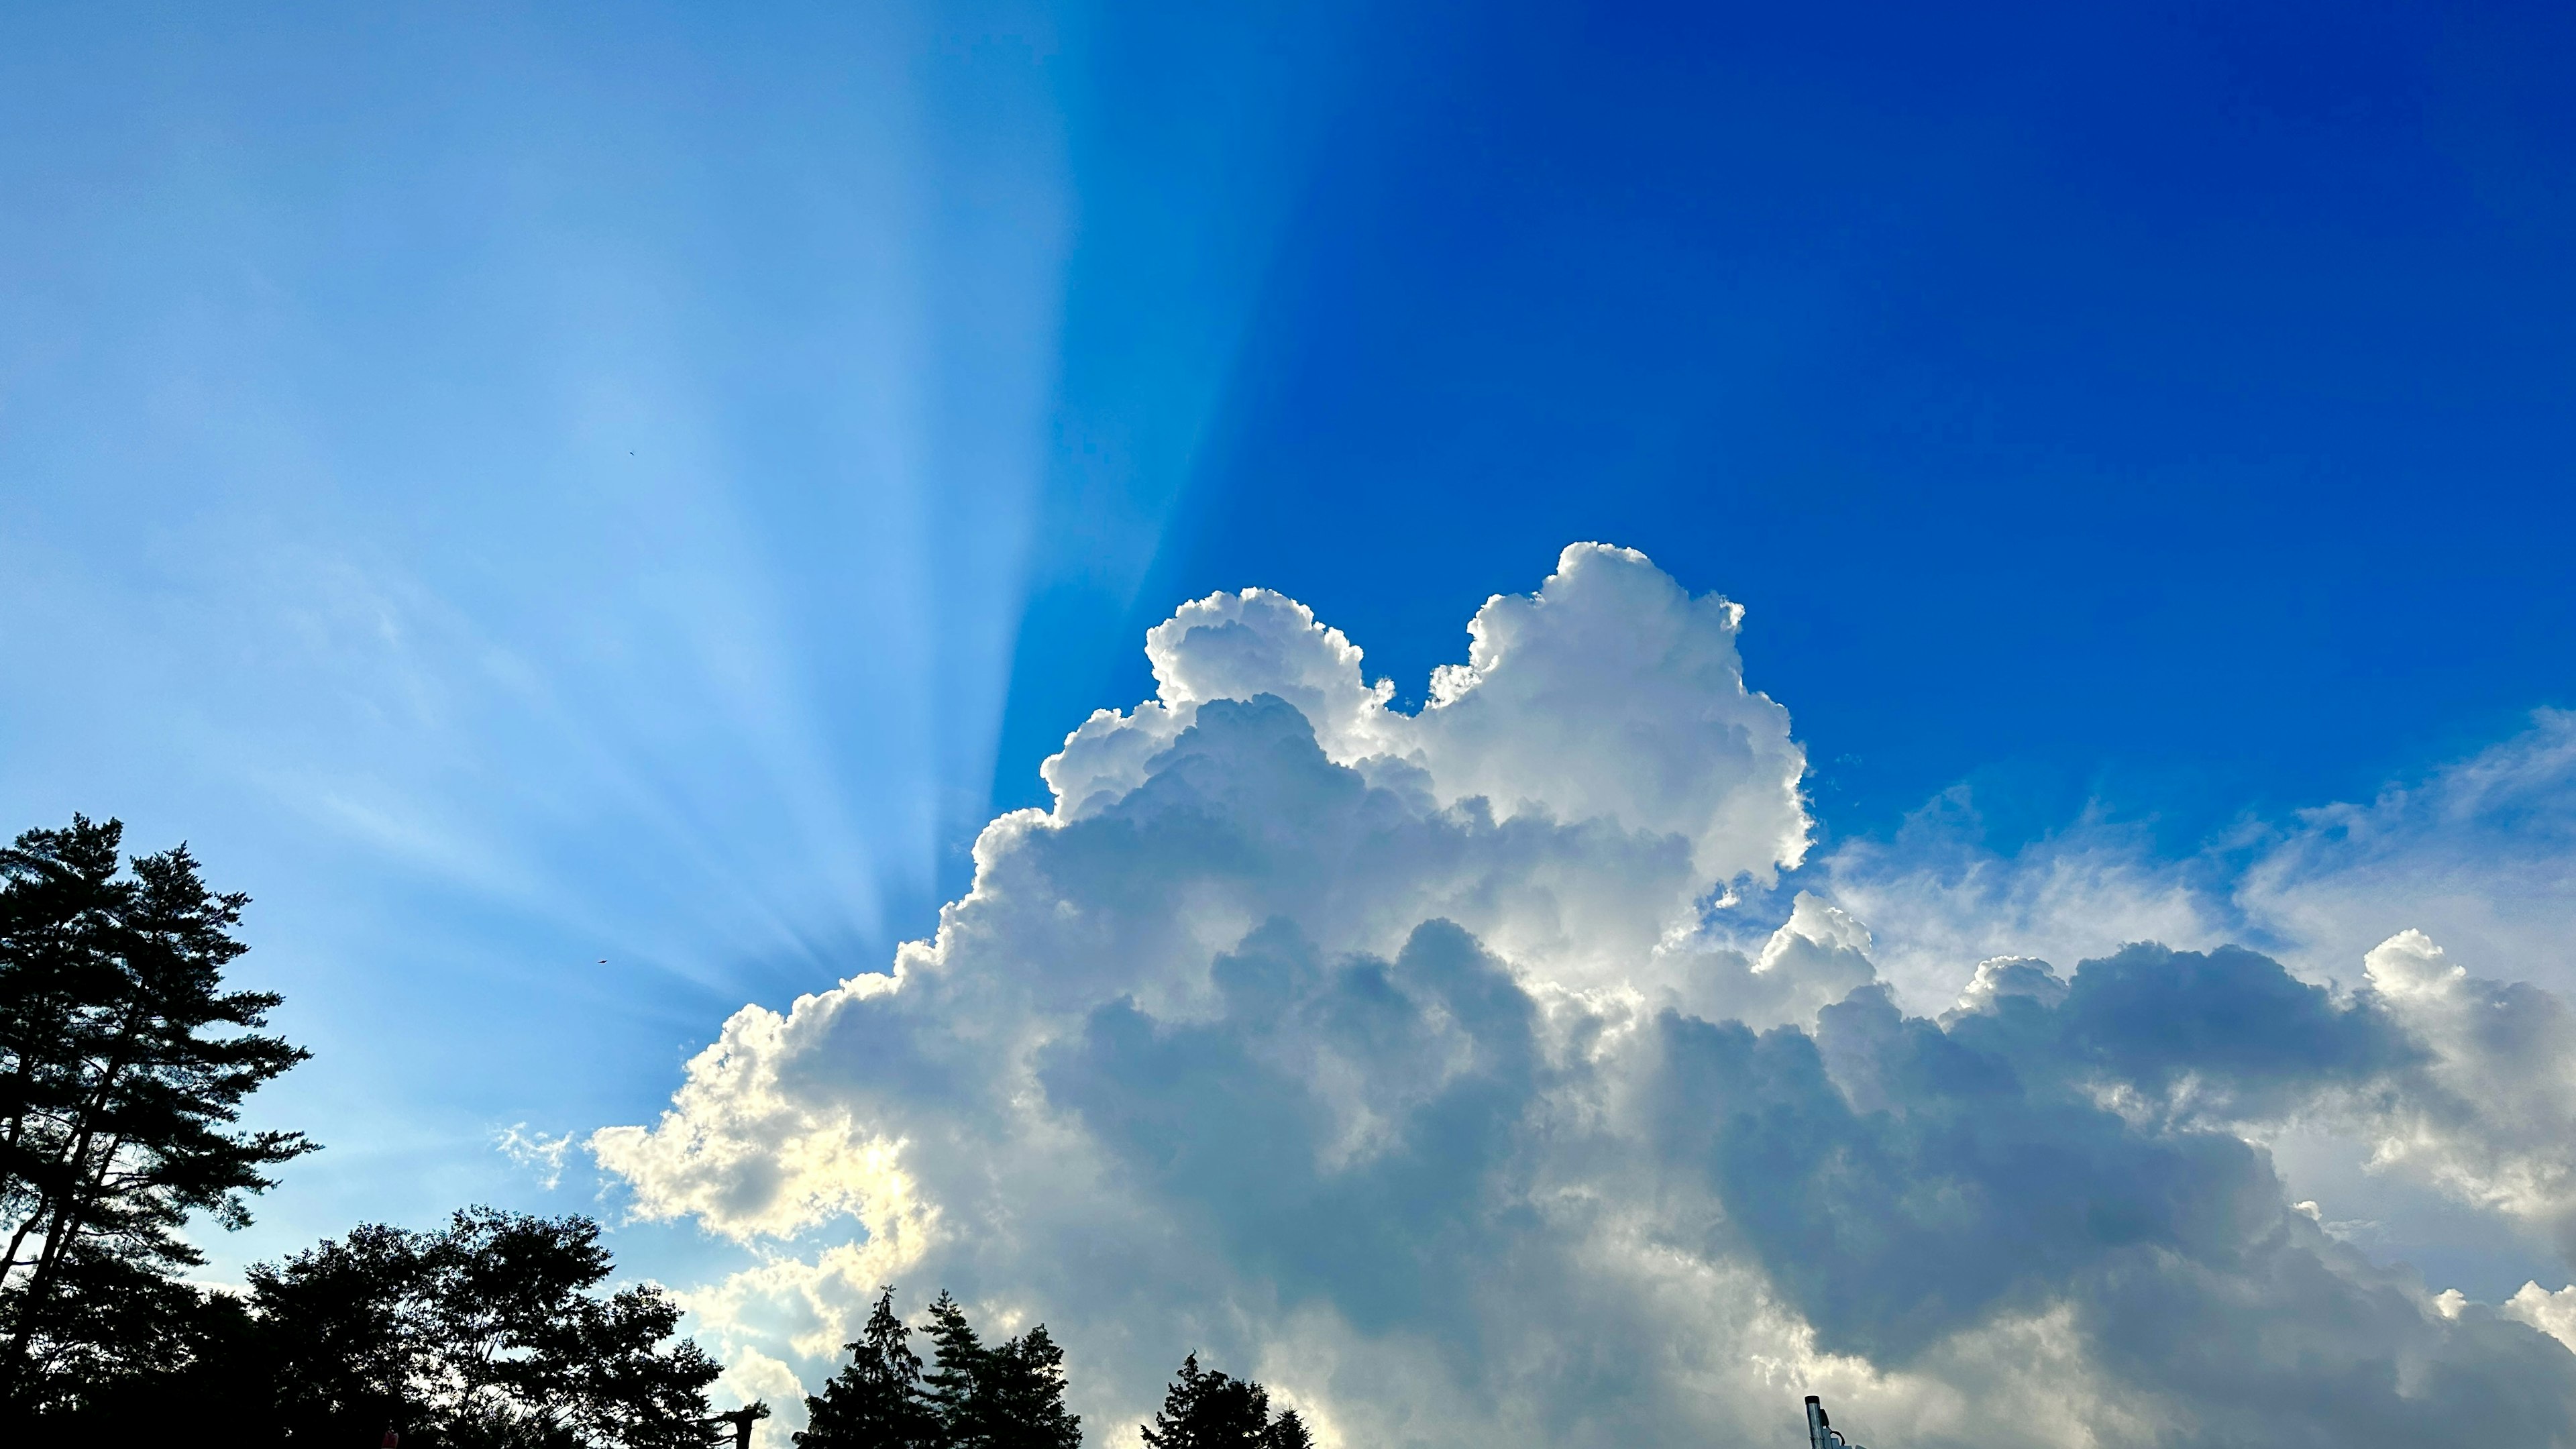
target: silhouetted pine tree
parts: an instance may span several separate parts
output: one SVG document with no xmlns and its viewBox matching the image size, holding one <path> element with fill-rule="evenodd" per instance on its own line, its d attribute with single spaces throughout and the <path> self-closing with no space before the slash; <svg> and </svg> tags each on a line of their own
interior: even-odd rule
<svg viewBox="0 0 2576 1449">
<path fill-rule="evenodd" d="M 1150 1449 L 1266 1449 L 1274 1432 L 1266 1390 L 1257 1383 L 1199 1368 L 1194 1352 L 1186 1358 L 1153 1423 L 1143 1429 L 1143 1439 Z M 1300 1422 L 1296 1433 L 1305 1435 Z"/>
<path fill-rule="evenodd" d="M 996 1346 L 985 1346 L 957 1302 L 945 1291 L 930 1306 L 924 1331 L 932 1340 L 932 1362 L 925 1373 L 906 1342 L 910 1331 L 893 1316 L 890 1288 L 881 1298 L 861 1341 L 850 1345 L 854 1363 L 809 1402 L 813 1426 L 797 1441 L 807 1449 L 1080 1449 L 1080 1420 L 1065 1409 L 1062 1352 L 1042 1324 Z"/>
<path fill-rule="evenodd" d="M 248 1224 L 247 1198 L 273 1185 L 263 1171 L 314 1149 L 300 1134 L 237 1127 L 243 1100 L 307 1055 L 263 1030 L 276 994 L 226 989 L 224 969 L 247 948 L 232 935 L 247 897 L 207 888 L 186 846 L 120 863 L 121 825 L 75 815 L 68 829 L 27 831 L 0 852 L 0 1406 L 19 1413 L 96 1408 L 128 1397 L 130 1380 L 178 1369 L 190 1356 L 187 1331 L 201 1298 L 180 1276 L 205 1259 L 179 1232 L 192 1215 L 231 1229 Z"/>
<path fill-rule="evenodd" d="M 921 1361 L 908 1342 L 913 1330 L 893 1313 L 891 1286 L 884 1289 L 859 1339 L 847 1345 L 853 1360 L 825 1385 L 822 1396 L 808 1396 L 809 1426 L 794 1437 L 801 1449 L 933 1449 L 938 1440 L 934 1419 L 923 1399 Z"/>
<path fill-rule="evenodd" d="M 989 1353 L 966 1318 L 962 1307 L 944 1289 L 929 1307 L 927 1332 L 933 1343 L 932 1365 L 922 1380 L 925 1405 L 942 1449 L 982 1449 L 989 1437 L 986 1406 L 978 1400 L 977 1385 L 985 1376 Z"/>
<path fill-rule="evenodd" d="M 1061 1365 L 1063 1354 L 1042 1324 L 987 1353 L 976 1388 L 977 1418 L 984 1427 L 986 1449 L 1077 1449 L 1081 1441 L 1080 1419 L 1066 1411 L 1063 1400 L 1066 1383 Z"/>
<path fill-rule="evenodd" d="M 1266 1430 L 1264 1441 L 1266 1449 L 1312 1449 L 1312 1437 L 1298 1413 L 1292 1409 L 1282 1413 Z"/>
</svg>

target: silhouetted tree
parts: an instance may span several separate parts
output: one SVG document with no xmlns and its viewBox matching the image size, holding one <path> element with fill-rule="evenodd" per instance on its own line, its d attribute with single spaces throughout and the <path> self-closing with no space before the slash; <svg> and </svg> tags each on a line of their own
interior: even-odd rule
<svg viewBox="0 0 2576 1449">
<path fill-rule="evenodd" d="M 881 1445 L 915 1449 L 1079 1449 L 1080 1419 L 1066 1410 L 1062 1351 L 1041 1324 L 996 1346 L 986 1347 L 954 1298 L 944 1291 L 930 1306 L 924 1331 L 932 1339 L 933 1359 L 926 1374 L 908 1342 L 911 1331 L 893 1313 L 891 1288 L 883 1291 L 859 1340 L 847 1345 L 853 1358 L 819 1395 L 808 1399 L 810 1425 L 796 1440 L 805 1449 L 880 1449 Z"/>
<path fill-rule="evenodd" d="M 381 1423 L 426 1427 L 434 1412 L 415 1388 L 426 1349 L 426 1325 L 411 1312 L 428 1287 L 421 1235 L 392 1226 L 368 1224 L 277 1264 L 261 1264 L 249 1269 L 259 1337 L 260 1368 L 271 1383 L 270 1415 L 291 1443 L 360 1442 L 349 1438 Z"/>
<path fill-rule="evenodd" d="M 933 1360 L 922 1382 L 924 1403 L 943 1449 L 983 1449 L 986 1426 L 975 1388 L 985 1373 L 988 1354 L 960 1305 L 944 1289 L 928 1308 L 929 1323 L 925 1330 L 933 1344 Z"/>
<path fill-rule="evenodd" d="M 1267 1449 L 1312 1449 L 1312 1437 L 1297 1411 L 1291 1409 L 1284 1412 L 1267 1427 L 1264 1442 Z"/>
<path fill-rule="evenodd" d="M 223 971 L 245 948 L 232 934 L 247 898 L 209 890 L 185 846 L 120 864 L 121 824 L 75 816 L 69 829 L 28 831 L 0 854 L 0 1411 L 2 1431 L 34 1418 L 92 1442 L 130 1442 L 144 1430 L 321 1444 L 375 1443 L 389 1421 L 415 1446 L 630 1446 L 665 1449 L 706 1444 L 711 1432 L 704 1389 L 721 1371 L 693 1342 L 670 1344 L 680 1312 L 658 1288 L 596 1292 L 611 1268 L 595 1222 L 467 1209 L 439 1234 L 368 1225 L 281 1264 L 253 1268 L 249 1298 L 198 1290 L 177 1276 L 204 1259 L 177 1231 L 195 1213 L 231 1228 L 247 1224 L 246 1196 L 272 1185 L 261 1170 L 313 1149 L 300 1134 L 236 1129 L 242 1100 L 307 1055 L 263 1030 L 277 995 L 224 989 Z"/>
<path fill-rule="evenodd" d="M 712 1417 L 710 1425 L 721 1426 L 722 1431 L 716 1437 L 720 1443 L 729 1437 L 734 1449 L 747 1449 L 755 1424 L 772 1416 L 765 1401 L 755 1400 L 750 1403 Z"/>
<path fill-rule="evenodd" d="M 704 1390 L 722 1370 L 690 1340 L 670 1344 L 681 1312 L 658 1288 L 644 1286 L 597 1294 L 612 1265 L 595 1222 L 581 1217 L 546 1219 L 475 1207 L 455 1213 L 447 1230 L 434 1234 L 370 1225 L 278 1264 L 251 1269 L 252 1309 L 263 1331 L 281 1429 L 289 1443 L 355 1443 L 390 1421 L 419 1449 L 453 1446 L 627 1446 L 662 1449 L 704 1445 L 715 1437 Z"/>
<path fill-rule="evenodd" d="M 194 1212 L 232 1229 L 249 1222 L 245 1196 L 273 1185 L 261 1170 L 314 1148 L 297 1133 L 234 1130 L 242 1100 L 307 1054 L 260 1029 L 279 1000 L 273 993 L 223 990 L 222 970 L 246 948 L 232 935 L 247 897 L 209 891 L 184 845 L 119 866 L 122 825 L 75 816 L 66 830 L 29 830 L 0 854 L 0 1244 L 0 1403 L 13 1412 L 82 1411 L 138 1379 L 185 1371 L 205 1300 L 176 1276 L 204 1258 L 176 1232 Z"/>
<path fill-rule="evenodd" d="M 909 1342 L 913 1330 L 892 1311 L 893 1289 L 885 1287 L 859 1339 L 847 1345 L 852 1361 L 824 1385 L 823 1394 L 807 1397 L 809 1424 L 794 1440 L 805 1449 L 931 1449 L 937 1442 L 936 1421 L 923 1399 L 921 1362 Z"/>
<path fill-rule="evenodd" d="M 976 1390 L 986 1449 L 1077 1449 L 1081 1442 L 1080 1419 L 1066 1410 L 1063 1400 L 1066 1384 L 1062 1366 L 1063 1352 L 1040 1323 L 988 1353 Z"/>
<path fill-rule="evenodd" d="M 1143 1429 L 1144 1442 L 1152 1449 L 1261 1449 L 1269 1443 L 1273 1427 L 1266 1390 L 1257 1383 L 1201 1369 L 1193 1352 L 1185 1360 L 1152 1424 Z"/>
</svg>

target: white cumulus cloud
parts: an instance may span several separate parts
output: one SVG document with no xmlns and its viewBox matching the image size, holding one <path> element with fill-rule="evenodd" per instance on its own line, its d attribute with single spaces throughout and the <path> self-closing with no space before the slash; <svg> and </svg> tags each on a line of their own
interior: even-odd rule
<svg viewBox="0 0 2576 1449">
<path fill-rule="evenodd" d="M 2474 978 L 2422 933 L 2408 929 L 2376 947 L 2365 958 L 2371 992 L 2423 1052 L 2414 1087 L 2377 1106 L 2370 1136 L 2375 1164 L 2424 1176 L 2460 1196 L 2519 1218 L 2557 1237 L 2563 1252 L 2576 1257 L 2576 1017 L 2560 997 L 2536 987 Z"/>
<path fill-rule="evenodd" d="M 819 1374 L 880 1281 L 915 1307 L 946 1286 L 998 1329 L 1043 1319 L 1063 1343 L 1091 1442 L 1127 1443 L 1183 1351 L 1268 1381 L 1335 1445 L 1582 1445 L 1782 1441 L 1802 1393 L 1822 1392 L 1863 1439 L 1915 1445 L 2410 1444 L 2491 1436 L 2576 1439 L 2576 1356 L 2556 1337 L 2560 1299 L 2455 1302 L 2333 1236 L 2292 1202 L 2259 1139 L 2271 1125 L 2331 1121 L 2500 1213 L 2558 1213 L 2567 1154 L 2557 1087 L 2511 1095 L 2496 1054 L 2539 1060 L 2557 1027 L 2519 1038 L 2480 1015 L 2513 990 L 2454 976 L 2411 937 L 2373 953 L 2363 987 L 2337 992 L 2246 950 L 2022 950 L 1964 927 L 1918 961 L 1947 994 L 1908 1014 L 1850 870 L 1766 931 L 1727 903 L 1802 862 L 1810 831 L 1787 712 L 1743 681 L 1735 604 L 1688 593 L 1635 552 L 1578 544 L 1534 595 L 1490 600 L 1419 714 L 1398 712 L 1351 642 L 1282 596 L 1253 590 L 1195 601 L 1148 635 L 1157 697 L 1086 721 L 1044 769 L 1055 804 L 994 820 L 976 844 L 974 886 L 883 973 L 731 1019 L 654 1125 L 602 1129 L 588 1143 L 645 1217 L 687 1217 L 754 1250 L 754 1265 L 685 1295 L 700 1324 L 770 1381 L 772 1359 Z M 1993 867 L 1986 898 L 2043 921 L 2055 907 Z M 1934 899 L 1889 875 L 1879 901 Z"/>
</svg>

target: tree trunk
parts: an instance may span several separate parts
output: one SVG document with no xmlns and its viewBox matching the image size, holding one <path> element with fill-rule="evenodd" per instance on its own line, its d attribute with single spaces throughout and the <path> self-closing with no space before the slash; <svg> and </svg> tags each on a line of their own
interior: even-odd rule
<svg viewBox="0 0 2576 1449">
<path fill-rule="evenodd" d="M 74 1179 L 64 1187 L 60 1199 L 50 1204 L 54 1220 L 20 1301 L 19 1320 L 11 1335 L 7 1356 L 12 1373 L 23 1364 L 64 1247 L 79 1233 L 83 1225 L 76 1210 L 86 1195 L 77 1177 L 85 1173 L 94 1142 L 97 1121 L 129 1064 L 127 1057 L 141 1027 L 146 1008 L 139 985 L 134 986 L 136 997 L 120 1024 L 111 1050 L 100 1069 L 100 1080 L 83 1112 L 76 1142 L 64 1159 L 73 1166 Z M 38 1212 L 30 1214 L 30 1224 L 43 1216 L 46 1205 L 41 1198 Z M 106 1163 L 95 1174 L 98 1181 L 105 1180 Z"/>
</svg>

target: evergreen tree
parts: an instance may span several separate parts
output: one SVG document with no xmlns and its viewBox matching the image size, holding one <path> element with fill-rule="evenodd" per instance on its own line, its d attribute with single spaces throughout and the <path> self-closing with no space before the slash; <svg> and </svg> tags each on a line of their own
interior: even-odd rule
<svg viewBox="0 0 2576 1449">
<path fill-rule="evenodd" d="M 933 1341 L 933 1360 L 910 1401 L 918 1415 L 918 1443 L 929 1449 L 1080 1449 L 1080 1419 L 1066 1410 L 1062 1351 L 1042 1324 L 996 1346 L 985 1346 L 954 1297 L 943 1291 L 929 1308 L 925 1331 Z M 888 1299 L 881 1299 L 870 1337 L 874 1339 L 879 1317 L 898 1331 Z M 865 1340 L 851 1348 L 864 1361 L 869 1351 Z M 847 1440 L 816 1441 L 836 1449 Z"/>
<path fill-rule="evenodd" d="M 1078 1449 L 1081 1441 L 1080 1419 L 1066 1410 L 1063 1401 L 1066 1383 L 1062 1367 L 1062 1351 L 1041 1323 L 988 1354 L 976 1396 L 987 1449 Z"/>
<path fill-rule="evenodd" d="M 1268 1428 L 1264 1437 L 1265 1449 L 1312 1449 L 1312 1437 L 1297 1411 L 1292 1409 L 1283 1412 Z"/>
<path fill-rule="evenodd" d="M 847 1345 L 852 1361 L 825 1385 L 822 1395 L 807 1397 L 809 1424 L 794 1440 L 803 1449 L 936 1449 L 935 1423 L 922 1395 L 922 1366 L 909 1341 L 913 1330 L 892 1312 L 892 1287 L 885 1287 L 859 1339 Z"/>
<path fill-rule="evenodd" d="M 234 1130 L 243 1099 L 307 1055 L 261 1029 L 278 996 L 223 989 L 222 970 L 246 948 L 232 935 L 247 897 L 209 891 L 185 846 L 119 865 L 122 825 L 75 816 L 68 829 L 27 831 L 0 854 L 0 1399 L 16 1412 L 81 1409 L 136 1373 L 171 1371 L 201 1298 L 177 1277 L 204 1259 L 177 1231 L 196 1212 L 230 1229 L 249 1222 L 245 1196 L 272 1185 L 262 1170 L 313 1149 L 299 1134 Z"/>
<path fill-rule="evenodd" d="M 977 1389 L 986 1378 L 989 1353 L 966 1318 L 962 1307 L 944 1290 L 929 1307 L 927 1332 L 933 1343 L 933 1362 L 923 1379 L 923 1398 L 942 1449 L 985 1449 L 989 1434 L 987 1407 Z"/>
<path fill-rule="evenodd" d="M 1266 1391 L 1259 1384 L 1199 1368 L 1194 1352 L 1186 1358 L 1153 1423 L 1143 1429 L 1144 1442 L 1152 1449 L 1265 1449 L 1274 1431 Z M 1301 1421 L 1297 1433 L 1304 1433 Z"/>
</svg>

